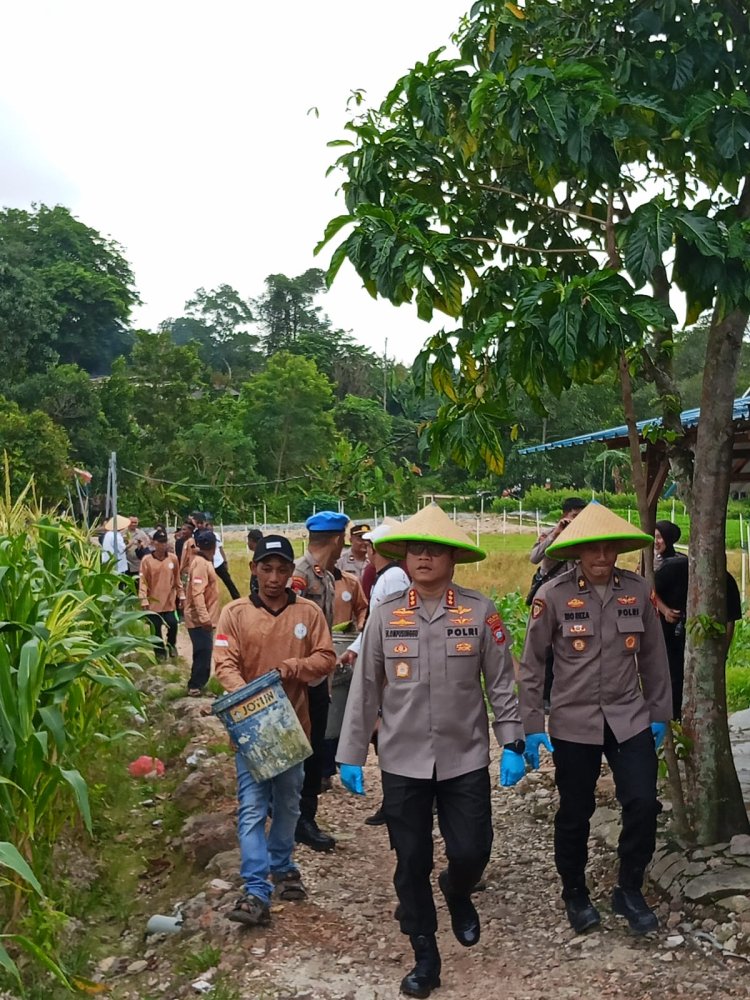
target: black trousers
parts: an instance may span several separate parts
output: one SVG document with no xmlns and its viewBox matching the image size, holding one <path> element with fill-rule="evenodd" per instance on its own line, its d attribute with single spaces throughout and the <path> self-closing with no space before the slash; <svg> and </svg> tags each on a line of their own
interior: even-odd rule
<svg viewBox="0 0 750 1000">
<path fill-rule="evenodd" d="M 588 857 L 587 843 L 590 831 L 590 819 L 595 810 L 595 788 L 600 772 L 603 753 L 612 770 L 617 797 L 622 809 L 622 829 L 618 846 L 620 864 L 618 884 L 624 888 L 638 889 L 642 886 L 645 869 L 654 853 L 657 817 L 662 808 L 657 798 L 657 759 L 652 732 L 649 728 L 619 744 L 609 726 L 605 726 L 603 745 L 587 745 L 553 738 L 554 748 L 555 779 L 560 798 L 560 804 L 555 819 L 555 863 L 563 884 L 563 899 L 568 898 L 585 889 L 585 869 Z"/>
<path fill-rule="evenodd" d="M 216 574 L 220 578 L 227 588 L 233 601 L 240 598 L 240 593 L 232 579 L 229 570 L 228 564 L 225 560 L 216 570 Z"/>
<path fill-rule="evenodd" d="M 394 884 L 400 905 L 400 929 L 406 935 L 433 935 L 438 927 L 430 879 L 433 863 L 433 803 L 436 802 L 439 827 L 445 842 L 450 886 L 453 893 L 468 896 L 482 874 L 489 859 L 493 837 L 491 815 L 489 769 L 485 768 L 445 780 L 411 778 L 382 771 L 383 799 L 382 811 L 386 818 L 391 846 L 397 857 Z"/>
<path fill-rule="evenodd" d="M 330 698 L 327 681 L 312 687 L 308 686 L 309 711 L 311 723 L 311 732 L 310 741 L 313 753 L 304 761 L 304 777 L 300 802 L 301 817 L 312 821 L 316 818 L 325 754 L 325 736 Z"/>
<path fill-rule="evenodd" d="M 178 627 L 177 615 L 175 611 L 165 611 L 157 613 L 148 613 L 148 618 L 154 634 L 160 640 L 160 647 L 157 651 L 162 654 L 166 653 L 163 637 L 163 628 L 166 627 L 167 631 L 167 642 L 168 646 L 174 647 L 176 643 Z"/>
<path fill-rule="evenodd" d="M 188 628 L 193 650 L 193 656 L 191 674 L 188 683 L 188 689 L 202 689 L 207 683 L 209 678 L 213 645 L 213 630 L 198 628 Z"/>
</svg>

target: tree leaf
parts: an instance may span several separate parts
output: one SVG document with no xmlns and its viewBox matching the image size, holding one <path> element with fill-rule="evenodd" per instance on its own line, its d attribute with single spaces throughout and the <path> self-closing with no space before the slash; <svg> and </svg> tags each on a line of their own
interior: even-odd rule
<svg viewBox="0 0 750 1000">
<path fill-rule="evenodd" d="M 686 240 L 696 246 L 700 253 L 707 257 L 717 257 L 724 261 L 725 253 L 725 237 L 721 227 L 712 219 L 694 212 L 684 210 L 676 213 L 676 228 Z"/>
<path fill-rule="evenodd" d="M 68 770 L 58 767 L 58 770 L 61 776 L 71 787 L 80 813 L 88 832 L 92 833 L 92 823 L 88 793 L 88 787 L 84 779 L 78 770 Z"/>
</svg>

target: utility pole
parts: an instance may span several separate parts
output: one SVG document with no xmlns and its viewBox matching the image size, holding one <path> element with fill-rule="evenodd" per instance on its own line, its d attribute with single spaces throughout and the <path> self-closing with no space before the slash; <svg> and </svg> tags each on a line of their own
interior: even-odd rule
<svg viewBox="0 0 750 1000">
<path fill-rule="evenodd" d="M 388 341 L 385 337 L 383 360 L 383 410 L 387 411 L 387 374 L 388 370 L 387 357 L 387 345 Z"/>
</svg>

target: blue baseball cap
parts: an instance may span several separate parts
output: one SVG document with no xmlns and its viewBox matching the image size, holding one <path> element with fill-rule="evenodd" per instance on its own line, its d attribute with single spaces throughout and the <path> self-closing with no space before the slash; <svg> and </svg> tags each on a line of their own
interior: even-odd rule
<svg viewBox="0 0 750 1000">
<path fill-rule="evenodd" d="M 330 511 L 321 511 L 309 517 L 306 521 L 306 528 L 312 532 L 344 532 L 349 522 L 349 518 L 346 514 Z"/>
</svg>

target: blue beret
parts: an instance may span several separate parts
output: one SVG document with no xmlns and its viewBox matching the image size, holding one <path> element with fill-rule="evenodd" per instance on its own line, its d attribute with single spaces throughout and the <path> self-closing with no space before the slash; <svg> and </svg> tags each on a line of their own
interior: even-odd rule
<svg viewBox="0 0 750 1000">
<path fill-rule="evenodd" d="M 309 517 L 306 521 L 306 528 L 312 532 L 344 532 L 349 522 L 349 518 L 346 514 L 330 511 L 321 511 Z"/>
</svg>

